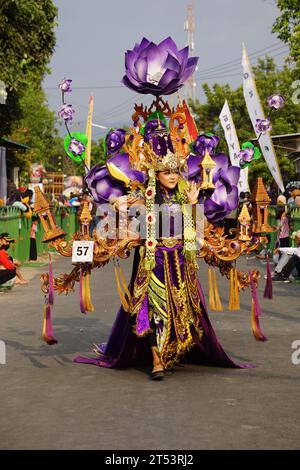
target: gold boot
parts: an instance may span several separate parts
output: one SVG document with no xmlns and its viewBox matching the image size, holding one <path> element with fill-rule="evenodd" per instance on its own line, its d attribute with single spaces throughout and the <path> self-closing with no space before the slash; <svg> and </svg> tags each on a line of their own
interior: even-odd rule
<svg viewBox="0 0 300 470">
<path fill-rule="evenodd" d="M 154 347 L 151 347 L 153 358 L 153 367 L 152 371 L 151 376 L 153 380 L 159 380 L 163 379 L 164 375 L 164 368 L 161 362 L 159 355 L 158 349 L 156 346 L 152 346 Z"/>
</svg>

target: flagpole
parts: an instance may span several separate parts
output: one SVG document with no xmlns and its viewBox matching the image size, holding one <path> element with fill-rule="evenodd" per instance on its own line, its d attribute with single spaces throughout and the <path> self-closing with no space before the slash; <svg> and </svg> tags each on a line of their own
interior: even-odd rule
<svg viewBox="0 0 300 470">
<path fill-rule="evenodd" d="M 90 95 L 89 102 L 89 108 L 87 120 L 86 129 L 86 133 L 88 140 L 87 147 L 86 145 L 86 150 L 85 163 L 87 168 L 90 169 L 91 165 L 91 152 L 92 132 L 92 128 L 93 108 L 93 95 Z"/>
</svg>

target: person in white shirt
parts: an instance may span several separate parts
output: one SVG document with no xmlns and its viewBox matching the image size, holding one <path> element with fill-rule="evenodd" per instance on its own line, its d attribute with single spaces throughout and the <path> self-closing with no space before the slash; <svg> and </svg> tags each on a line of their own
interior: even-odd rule
<svg viewBox="0 0 300 470">
<path fill-rule="evenodd" d="M 272 280 L 276 282 L 289 282 L 289 277 L 295 270 L 298 276 L 300 276 L 300 229 L 295 234 L 296 247 L 288 247 L 278 248 L 282 255 L 278 263 L 272 276 Z"/>
</svg>

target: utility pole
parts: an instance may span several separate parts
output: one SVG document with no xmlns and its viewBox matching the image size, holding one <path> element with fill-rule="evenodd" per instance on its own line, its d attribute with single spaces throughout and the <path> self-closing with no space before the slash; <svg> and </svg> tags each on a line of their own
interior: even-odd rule
<svg viewBox="0 0 300 470">
<path fill-rule="evenodd" d="M 192 56 L 194 55 L 195 46 L 194 41 L 194 29 L 195 31 L 194 13 L 193 4 L 187 4 L 187 18 L 184 24 L 184 30 L 187 31 L 187 44 L 189 47 L 189 55 Z M 190 99 L 195 100 L 195 89 L 196 85 L 194 73 L 187 81 L 185 86 L 186 90 L 187 100 Z"/>
</svg>

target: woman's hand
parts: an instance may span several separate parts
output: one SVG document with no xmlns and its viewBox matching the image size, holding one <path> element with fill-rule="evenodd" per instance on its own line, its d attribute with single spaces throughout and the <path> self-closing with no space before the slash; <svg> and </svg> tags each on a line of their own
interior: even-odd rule
<svg viewBox="0 0 300 470">
<path fill-rule="evenodd" d="M 188 190 L 185 190 L 185 193 L 188 199 L 188 201 L 190 204 L 194 204 L 198 203 L 198 198 L 200 190 L 200 183 L 196 183 L 195 181 L 191 181 L 190 185 Z"/>
</svg>

